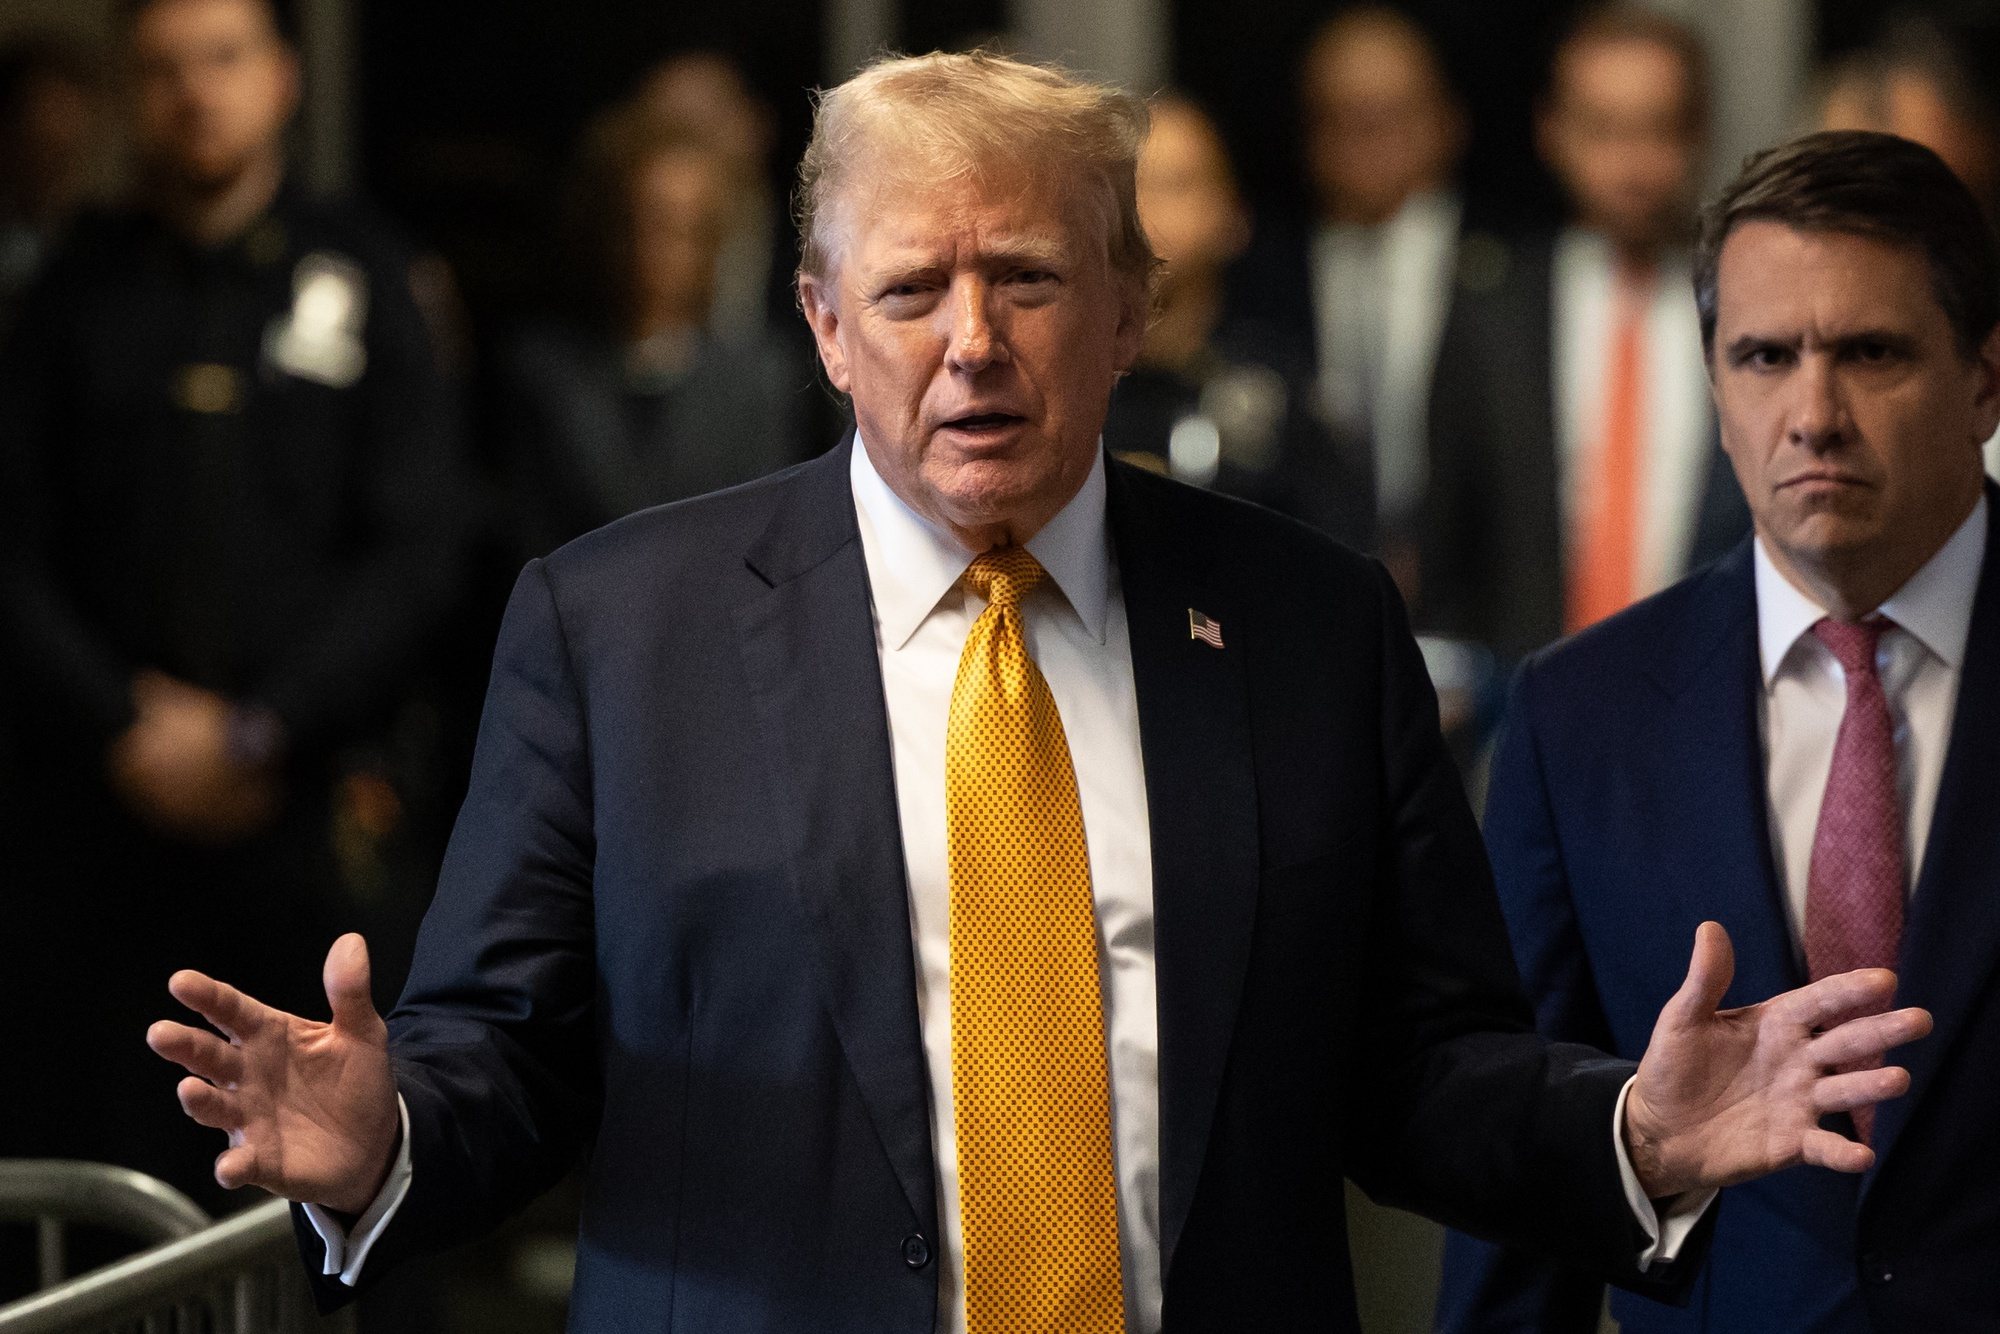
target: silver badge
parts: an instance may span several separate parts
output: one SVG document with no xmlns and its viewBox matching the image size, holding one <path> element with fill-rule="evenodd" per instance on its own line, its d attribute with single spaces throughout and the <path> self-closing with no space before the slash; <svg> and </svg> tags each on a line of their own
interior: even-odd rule
<svg viewBox="0 0 2000 1334">
<path fill-rule="evenodd" d="M 273 320 L 265 333 L 264 350 L 267 363 L 281 372 L 335 388 L 350 387 L 366 369 L 366 350 L 361 338 L 367 309 L 368 293 L 366 273 L 352 261 L 329 252 L 315 251 L 303 256 L 294 270 L 294 297 L 290 312 Z"/>
</svg>

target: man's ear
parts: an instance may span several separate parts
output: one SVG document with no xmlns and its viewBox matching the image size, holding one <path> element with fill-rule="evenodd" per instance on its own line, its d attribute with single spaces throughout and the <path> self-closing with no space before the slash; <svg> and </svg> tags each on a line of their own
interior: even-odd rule
<svg viewBox="0 0 2000 1334">
<path fill-rule="evenodd" d="M 1981 444 L 1992 437 L 1996 429 L 2000 429 L 2000 324 L 1986 336 L 1974 358 L 1979 384 L 1975 400 L 1976 414 L 1974 426 Z"/>
<path fill-rule="evenodd" d="M 840 336 L 840 317 L 835 305 L 832 283 L 828 280 L 801 273 L 798 279 L 798 293 L 800 306 L 812 332 L 820 359 L 828 377 L 835 389 L 844 394 L 851 392 L 845 355 Z"/>
<path fill-rule="evenodd" d="M 1114 370 L 1122 375 L 1136 363 L 1153 314 L 1152 291 L 1149 281 L 1142 278 L 1115 278 L 1114 285 L 1120 307 L 1117 325 L 1114 330 Z"/>
</svg>

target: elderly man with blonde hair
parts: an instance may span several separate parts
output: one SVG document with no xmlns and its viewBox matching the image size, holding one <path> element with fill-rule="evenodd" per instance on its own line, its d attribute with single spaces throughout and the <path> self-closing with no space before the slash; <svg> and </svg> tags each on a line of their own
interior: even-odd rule
<svg viewBox="0 0 2000 1334">
<path fill-rule="evenodd" d="M 856 438 L 785 475 L 616 523 L 525 569 L 503 626 L 474 773 L 408 990 L 386 1026 L 368 1005 L 366 950 L 343 936 L 326 961 L 330 1024 L 281 1014 L 193 972 L 170 986 L 224 1034 L 162 1021 L 149 1040 L 192 1072 L 179 1089 L 190 1116 L 231 1135 L 216 1174 L 304 1201 L 302 1234 L 330 1298 L 405 1256 L 484 1229 L 589 1154 L 572 1330 L 1102 1332 L 1355 1328 L 1339 1183 L 1562 1253 L 1619 1281 L 1670 1291 L 1713 1187 L 1803 1161 L 1858 1172 L 1871 1154 L 1816 1121 L 1899 1090 L 1899 1069 L 1823 1074 L 1922 1034 L 1922 1012 L 1880 1013 L 1894 980 L 1883 970 L 1827 979 L 1750 1011 L 1715 1012 L 1730 972 L 1727 938 L 1710 925 L 1638 1068 L 1531 1034 L 1472 821 L 1437 736 L 1435 706 L 1393 590 L 1378 567 L 1274 515 L 1106 461 L 1097 439 L 1111 389 L 1140 344 L 1153 261 L 1132 202 L 1143 106 L 1062 73 L 981 55 L 883 61 L 824 97 L 802 173 L 802 304 L 831 382 L 854 403 Z"/>
</svg>

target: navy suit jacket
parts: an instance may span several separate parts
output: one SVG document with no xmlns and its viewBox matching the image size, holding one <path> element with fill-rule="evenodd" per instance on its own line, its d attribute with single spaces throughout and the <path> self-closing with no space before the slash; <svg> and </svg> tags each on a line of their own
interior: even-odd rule
<svg viewBox="0 0 2000 1334">
<path fill-rule="evenodd" d="M 1751 546 L 1747 539 L 1728 556 L 1647 602 L 1531 659 L 1518 675 L 1491 780 L 1485 832 L 1514 945 L 1543 1033 L 1635 1056 L 1643 1050 L 1659 1008 L 1680 983 L 1696 925 L 1717 919 L 1735 941 L 1736 975 L 1725 1005 L 1751 1004 L 1803 983 L 1769 843 L 1758 703 L 1761 687 Z M 2000 790 L 2000 540 L 1988 545 L 1931 832 L 1904 933 L 1899 1003 L 1930 1008 L 1936 1031 L 1897 1055 L 1913 1076 L 1912 1092 L 1883 1106 L 1875 1122 L 1876 1169 L 1859 1178 L 1804 1166 L 1725 1191 L 1717 1207 L 1713 1251 L 1683 1310 L 1616 1294 L 1611 1308 L 1628 1334 L 1766 1334 L 1770 1331 L 1924 1334 L 1995 1329 L 2000 1313 L 2000 851 L 1994 793 Z M 1453 1237 L 1437 1327 L 1451 1331 L 1594 1331 L 1602 1287 L 1524 1257 Z"/>
<path fill-rule="evenodd" d="M 470 786 L 406 992 L 390 1023 L 398 1083 L 410 1109 L 414 1182 L 365 1273 L 486 1228 L 588 1156 L 571 1328 L 583 1331 L 930 1331 L 937 1311 L 938 1209 L 904 864 L 868 584 L 843 448 L 771 479 L 621 521 L 527 566 L 505 615 Z M 1379 567 L 1271 513 L 1113 464 L 1107 514 L 1128 614 L 1152 832 L 1161 1098 L 1160 1193 L 1167 1329 L 1354 1330 L 1340 1179 L 1474 1230 L 1508 1233 L 1633 1283 L 1638 1241 L 1617 1182 L 1610 1115 L 1630 1065 L 1533 1035 L 1473 822 L 1437 733 L 1436 706 L 1394 593 Z M 1221 651 L 1189 636 L 1190 607 L 1221 623 Z"/>
</svg>

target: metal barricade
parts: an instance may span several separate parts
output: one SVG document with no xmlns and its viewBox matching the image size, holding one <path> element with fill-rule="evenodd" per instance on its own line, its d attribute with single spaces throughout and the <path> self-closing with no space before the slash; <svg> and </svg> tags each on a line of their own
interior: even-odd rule
<svg viewBox="0 0 2000 1334">
<path fill-rule="evenodd" d="M 143 1174 L 97 1164 L 44 1161 L 0 1162 L 0 1219 L 36 1223 L 43 1277 L 62 1277 L 62 1229 L 79 1224 L 100 1226 L 155 1244 L 129 1257 L 51 1286 L 0 1308 L 0 1334 L 298 1334 L 352 1330 L 351 1314 L 321 1319 L 315 1312 L 297 1253 L 287 1204 L 273 1199 L 216 1223 L 174 1190 Z"/>
</svg>

